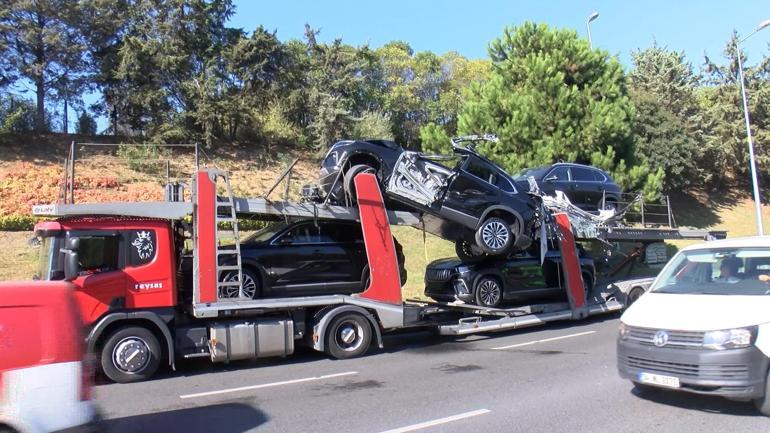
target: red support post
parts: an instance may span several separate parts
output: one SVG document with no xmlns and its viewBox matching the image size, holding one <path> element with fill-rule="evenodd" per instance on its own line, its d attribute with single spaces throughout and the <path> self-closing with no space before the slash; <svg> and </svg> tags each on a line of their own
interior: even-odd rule
<svg viewBox="0 0 770 433">
<path fill-rule="evenodd" d="M 581 269 L 574 236 L 572 232 L 569 216 L 565 213 L 558 213 L 553 215 L 556 227 L 559 234 L 559 244 L 562 260 L 563 268 L 566 278 L 568 297 L 574 318 L 580 318 L 584 317 L 584 310 L 586 306 L 586 297 L 585 288 L 582 280 Z"/>
<path fill-rule="evenodd" d="M 200 170 L 196 175 L 195 232 L 195 253 L 194 264 L 197 268 L 197 272 L 193 273 L 198 277 L 197 285 L 198 299 L 194 299 L 194 303 L 211 303 L 217 301 L 217 282 L 216 267 L 218 258 L 216 252 L 216 232 L 217 228 L 216 217 L 217 213 L 216 200 L 216 185 L 207 170 Z"/>
</svg>

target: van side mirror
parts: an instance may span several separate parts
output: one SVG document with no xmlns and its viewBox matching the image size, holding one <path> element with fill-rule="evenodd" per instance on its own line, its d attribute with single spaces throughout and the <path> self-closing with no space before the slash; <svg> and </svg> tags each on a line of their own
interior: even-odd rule
<svg viewBox="0 0 770 433">
<path fill-rule="evenodd" d="M 79 248 L 80 240 L 79 238 L 69 238 L 66 243 L 66 247 L 60 251 L 64 254 L 64 273 L 66 281 L 71 281 L 77 278 L 80 269 L 78 252 Z"/>
</svg>

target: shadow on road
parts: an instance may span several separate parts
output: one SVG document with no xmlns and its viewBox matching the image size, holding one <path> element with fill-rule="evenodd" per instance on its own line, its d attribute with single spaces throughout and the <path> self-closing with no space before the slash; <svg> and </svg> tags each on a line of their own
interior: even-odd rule
<svg viewBox="0 0 770 433">
<path fill-rule="evenodd" d="M 221 404 L 160 412 L 107 420 L 102 425 L 103 430 L 110 433 L 163 433 L 174 432 L 197 433 L 240 433 L 254 429 L 268 420 L 265 414 L 251 406 L 240 403 Z"/>
<path fill-rule="evenodd" d="M 752 403 L 735 401 L 715 396 L 711 396 L 672 391 L 661 389 L 649 389 L 641 390 L 637 388 L 633 388 L 631 394 L 643 399 L 656 403 L 663 404 L 685 409 L 695 410 L 708 413 L 716 413 L 728 415 L 745 416 L 761 416 L 755 409 Z"/>
</svg>

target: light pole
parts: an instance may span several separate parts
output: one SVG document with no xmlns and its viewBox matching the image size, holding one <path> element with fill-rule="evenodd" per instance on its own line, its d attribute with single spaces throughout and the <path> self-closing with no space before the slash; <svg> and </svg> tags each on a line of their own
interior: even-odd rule
<svg viewBox="0 0 770 433">
<path fill-rule="evenodd" d="M 744 38 L 740 40 L 736 40 L 736 53 L 738 65 L 742 96 L 743 106 L 747 131 L 747 135 L 749 151 L 751 174 L 752 178 L 753 194 L 755 205 L 757 232 L 759 236 L 763 235 L 763 227 L 757 171 L 752 138 L 750 127 L 750 122 L 747 98 L 745 86 L 744 74 L 743 74 L 740 44 L 747 40 L 747 39 L 766 27 L 770 26 L 770 19 L 760 22 L 755 30 Z"/>
<path fill-rule="evenodd" d="M 599 13 L 595 11 L 589 15 L 586 22 L 588 35 L 589 45 L 592 50 L 592 43 L 590 27 L 590 23 L 599 17 Z"/>
</svg>

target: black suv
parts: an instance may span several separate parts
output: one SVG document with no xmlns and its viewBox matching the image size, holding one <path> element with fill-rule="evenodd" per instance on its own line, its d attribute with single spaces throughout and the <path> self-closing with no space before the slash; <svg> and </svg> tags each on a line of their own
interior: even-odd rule
<svg viewBox="0 0 770 433">
<path fill-rule="evenodd" d="M 497 307 L 506 301 L 522 302 L 526 301 L 566 297 L 561 255 L 559 251 L 549 250 L 542 265 L 538 254 L 533 255 L 527 252 L 515 255 L 499 260 L 489 260 L 474 264 L 466 264 L 456 259 L 440 259 L 428 264 L 425 275 L 425 295 L 438 301 L 449 302 L 458 301 L 488 307 Z M 595 281 L 595 262 L 580 249 L 581 274 L 588 294 L 593 288 Z"/>
<path fill-rule="evenodd" d="M 353 178 L 361 172 L 375 172 L 387 198 L 422 213 L 426 230 L 443 238 L 455 241 L 458 256 L 466 261 L 480 260 L 487 255 L 501 255 L 525 249 L 530 246 L 539 218 L 540 202 L 538 197 L 528 194 L 528 188 L 519 188 L 510 176 L 495 164 L 475 151 L 473 145 L 460 147 L 461 143 L 497 139 L 492 136 L 471 136 L 452 139 L 454 156 L 429 156 L 418 152 L 406 151 L 390 142 L 354 141 L 339 142 L 334 145 L 323 162 L 321 184 L 330 185 L 324 189 L 335 198 L 338 194 L 329 181 L 333 173 L 342 170 L 342 190 L 347 197 L 355 197 Z M 369 153 L 375 149 L 380 149 L 376 159 Z M 446 163 L 453 163 L 455 168 L 448 168 Z"/>
<path fill-rule="evenodd" d="M 549 195 L 554 195 L 555 191 L 559 190 L 565 193 L 572 203 L 585 210 L 616 209 L 621 199 L 622 190 L 611 178 L 606 172 L 594 167 L 572 163 L 557 163 L 551 165 L 523 170 L 514 177 L 518 184 L 525 188 L 528 184 L 527 179 L 533 176 L 541 191 Z"/>
<path fill-rule="evenodd" d="M 360 223 L 345 221 L 304 220 L 290 223 L 280 222 L 271 224 L 241 241 L 243 287 L 244 295 L 251 298 L 266 298 L 356 293 L 365 290 L 369 281 L 369 269 Z M 393 238 L 399 263 L 402 285 L 406 280 L 406 271 L 403 266 L 404 258 L 400 244 Z M 237 286 L 230 291 L 219 295 L 223 297 L 238 297 Z M 231 281 L 237 278 L 235 272 L 223 275 L 222 281 Z"/>
</svg>

